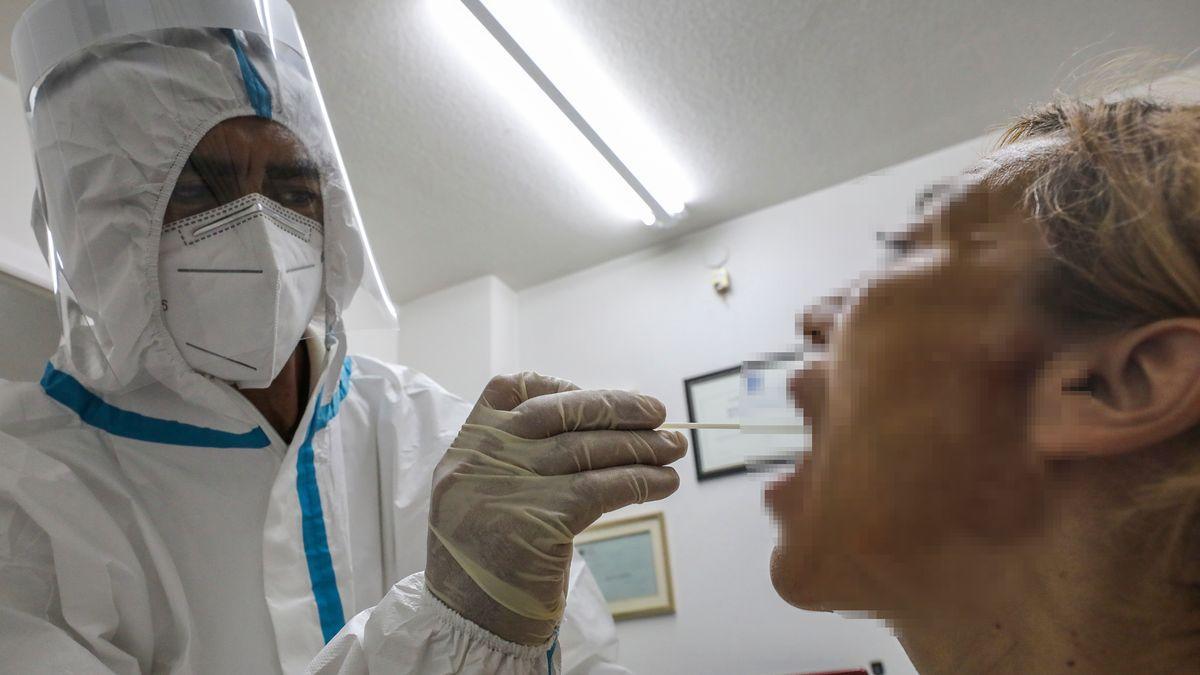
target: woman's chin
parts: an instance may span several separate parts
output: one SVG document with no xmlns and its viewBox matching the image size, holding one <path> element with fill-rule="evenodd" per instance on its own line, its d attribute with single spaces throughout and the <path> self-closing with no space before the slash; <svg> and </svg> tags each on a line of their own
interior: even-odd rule
<svg viewBox="0 0 1200 675">
<path fill-rule="evenodd" d="M 783 543 L 778 543 L 772 552 L 770 564 L 770 574 L 773 586 L 779 596 L 791 605 L 802 610 L 828 612 L 855 611 L 866 611 L 874 609 L 874 604 L 864 601 L 860 580 L 844 575 L 844 566 L 841 562 L 828 559 L 814 552 L 789 550 Z"/>
<path fill-rule="evenodd" d="M 786 550 L 784 544 L 778 543 L 772 552 L 770 563 L 770 574 L 772 583 L 778 595 L 788 603 L 801 609 L 819 611 L 824 609 L 815 593 L 811 580 L 807 580 L 792 554 Z"/>
</svg>

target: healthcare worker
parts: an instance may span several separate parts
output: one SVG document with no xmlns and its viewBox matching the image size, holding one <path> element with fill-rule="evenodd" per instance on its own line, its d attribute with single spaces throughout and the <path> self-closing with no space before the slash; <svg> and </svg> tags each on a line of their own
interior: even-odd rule
<svg viewBox="0 0 1200 675">
<path fill-rule="evenodd" d="M 33 223 L 51 260 L 64 336 L 40 383 L 0 386 L 0 672 L 189 672 L 616 673 L 614 628 L 593 578 L 572 556 L 572 537 L 608 510 L 668 495 L 679 483 L 667 464 L 684 454 L 683 436 L 654 431 L 665 415 L 660 402 L 628 393 L 581 391 L 566 382 L 532 374 L 495 378 L 474 408 L 413 371 L 348 354 L 348 322 L 372 331 L 395 330 L 394 313 L 382 288 L 293 12 L 284 0 L 39 0 L 21 18 L 14 35 L 14 56 L 39 173 Z"/>
</svg>

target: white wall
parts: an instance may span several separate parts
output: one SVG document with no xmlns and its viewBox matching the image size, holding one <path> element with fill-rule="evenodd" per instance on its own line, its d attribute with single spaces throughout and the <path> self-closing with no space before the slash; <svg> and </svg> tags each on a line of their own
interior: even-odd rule
<svg viewBox="0 0 1200 675">
<path fill-rule="evenodd" d="M 423 297 L 400 307 L 399 361 L 429 375 L 450 391 L 473 402 L 493 375 L 517 370 L 517 295 L 495 276 L 484 276 Z"/>
</svg>

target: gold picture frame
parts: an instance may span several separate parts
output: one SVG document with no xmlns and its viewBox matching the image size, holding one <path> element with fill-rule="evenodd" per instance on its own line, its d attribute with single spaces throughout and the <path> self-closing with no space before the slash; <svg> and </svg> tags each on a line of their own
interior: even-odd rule
<svg viewBox="0 0 1200 675">
<path fill-rule="evenodd" d="M 587 563 L 607 600 L 609 608 L 615 620 L 622 620 L 675 613 L 673 587 L 667 542 L 665 520 L 662 512 L 647 514 L 598 523 L 578 535 L 575 540 L 576 551 Z"/>
</svg>

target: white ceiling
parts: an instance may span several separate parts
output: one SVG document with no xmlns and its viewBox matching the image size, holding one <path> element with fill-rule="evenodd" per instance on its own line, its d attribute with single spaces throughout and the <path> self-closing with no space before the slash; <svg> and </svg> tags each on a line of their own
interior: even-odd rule
<svg viewBox="0 0 1200 675">
<path fill-rule="evenodd" d="M 730 0 L 550 0 L 677 158 L 697 189 L 684 220 L 667 231 L 616 219 L 511 105 L 488 86 L 431 19 L 429 3 L 455 0 L 294 0 L 377 256 L 393 294 L 399 302 L 490 272 L 518 290 L 972 137 L 1073 82 L 1071 70 L 1131 46 L 1182 56 L 1200 46 L 1200 3 L 1196 0 Z M 0 0 L 0 69 L 12 76 L 7 43 L 12 24 L 28 0 Z"/>
</svg>

